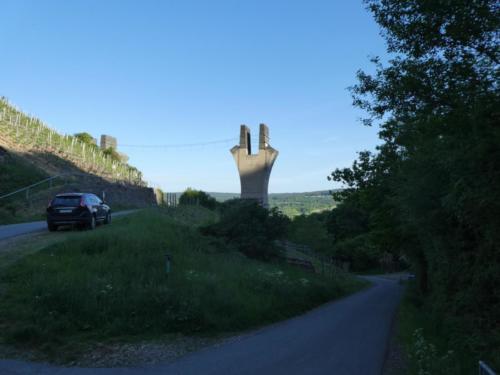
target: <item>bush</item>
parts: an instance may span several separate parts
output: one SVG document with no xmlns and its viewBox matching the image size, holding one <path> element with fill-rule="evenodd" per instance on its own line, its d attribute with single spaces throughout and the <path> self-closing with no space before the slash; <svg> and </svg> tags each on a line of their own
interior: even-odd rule
<svg viewBox="0 0 500 375">
<path fill-rule="evenodd" d="M 218 203 L 215 198 L 212 197 L 204 191 L 188 188 L 187 190 L 183 192 L 179 199 L 179 205 L 191 205 L 195 204 L 213 210 L 217 207 Z"/>
<path fill-rule="evenodd" d="M 320 213 L 315 213 L 308 215 L 300 215 L 293 218 L 289 227 L 288 236 L 290 240 L 296 243 L 308 246 L 317 253 L 328 256 L 332 255 L 333 243 L 333 236 L 328 232 L 326 223 L 330 216 L 330 211 L 325 211 Z"/>
<path fill-rule="evenodd" d="M 91 134 L 90 134 L 86 132 L 82 132 L 80 133 L 75 133 L 74 136 L 76 138 L 80 141 L 86 144 L 91 145 L 95 147 L 96 145 L 95 141 Z"/>
<path fill-rule="evenodd" d="M 108 156 L 109 157 L 113 160 L 117 162 L 121 162 L 122 160 L 120 155 L 114 148 L 110 147 L 108 148 L 103 150 L 104 155 Z"/>
<path fill-rule="evenodd" d="M 208 235 L 224 239 L 227 244 L 237 249 L 248 257 L 268 260 L 278 255 L 279 249 L 274 245 L 274 241 L 285 236 L 290 220 L 278 210 L 274 208 L 270 210 L 264 208 L 254 201 L 250 200 L 233 199 L 223 203 L 221 207 L 221 219 L 218 223 L 201 228 L 201 232 L 205 235 Z"/>
<path fill-rule="evenodd" d="M 358 236 L 341 241 L 335 244 L 334 249 L 334 257 L 340 260 L 347 261 L 349 262 L 353 271 L 368 271 L 378 267 L 380 254 L 378 250 L 373 246 L 369 234 L 358 235 Z"/>
</svg>

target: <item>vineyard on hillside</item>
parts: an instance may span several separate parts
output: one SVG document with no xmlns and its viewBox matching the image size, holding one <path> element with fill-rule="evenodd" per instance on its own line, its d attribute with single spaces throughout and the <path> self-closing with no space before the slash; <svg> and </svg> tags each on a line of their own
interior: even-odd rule
<svg viewBox="0 0 500 375">
<path fill-rule="evenodd" d="M 93 174 L 117 182 L 124 182 L 139 186 L 147 186 L 142 179 L 142 173 L 134 167 L 122 162 L 114 160 L 104 153 L 98 146 L 82 142 L 73 136 L 60 134 L 45 124 L 39 119 L 28 115 L 11 105 L 3 96 L 0 100 L 0 138 L 16 151 L 21 152 L 37 152 L 53 154 L 69 161 L 84 172 Z"/>
</svg>

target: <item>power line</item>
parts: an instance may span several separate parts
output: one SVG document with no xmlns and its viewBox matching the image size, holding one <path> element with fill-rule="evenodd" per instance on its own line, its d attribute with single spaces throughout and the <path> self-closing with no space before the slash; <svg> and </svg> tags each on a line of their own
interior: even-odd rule
<svg viewBox="0 0 500 375">
<path fill-rule="evenodd" d="M 120 144 L 119 147 L 142 148 L 185 148 L 203 146 L 209 145 L 220 144 L 237 141 L 240 138 L 230 138 L 228 139 L 224 139 L 211 141 L 191 143 L 181 144 L 144 144 L 140 145 L 136 144 Z"/>
</svg>

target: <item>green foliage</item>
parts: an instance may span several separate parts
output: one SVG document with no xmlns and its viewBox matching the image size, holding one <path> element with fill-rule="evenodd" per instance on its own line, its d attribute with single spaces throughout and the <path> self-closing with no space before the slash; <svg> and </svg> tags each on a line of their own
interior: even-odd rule
<svg viewBox="0 0 500 375">
<path fill-rule="evenodd" d="M 121 158 L 119 153 L 113 148 L 112 147 L 108 147 L 102 151 L 104 155 L 108 156 L 111 160 L 118 162 L 121 162 Z"/>
<path fill-rule="evenodd" d="M 390 51 L 395 55 L 385 66 L 375 57 L 375 74 L 358 71 L 358 82 L 352 89 L 355 105 L 367 111 L 366 124 L 379 123 L 381 143 L 375 154 L 363 151 L 351 168 L 333 171 L 331 179 L 344 183 L 348 189 L 336 195 L 342 201 L 341 206 L 359 209 L 359 221 L 368 220 L 364 238 L 378 251 L 385 250 L 397 256 L 401 252 L 410 258 L 418 278 L 419 289 L 433 311 L 432 318 L 449 329 L 448 342 L 500 366 L 500 358 L 491 354 L 500 352 L 500 332 L 498 324 L 500 313 L 500 295 L 494 292 L 500 284 L 500 172 L 500 128 L 498 124 L 498 110 L 500 106 L 498 29 L 500 25 L 500 9 L 494 0 L 464 2 L 383 0 L 367 0 L 367 4 L 382 27 Z M 348 217 L 340 218 L 333 227 L 356 227 Z M 360 235 L 353 233 L 353 241 Z"/>
<path fill-rule="evenodd" d="M 413 343 L 410 354 L 410 359 L 414 364 L 410 372 L 413 375 L 447 375 L 451 373 L 458 373 L 459 369 L 459 364 L 453 351 L 449 350 L 443 355 L 439 355 L 437 352 L 436 346 L 425 339 L 422 333 L 422 329 L 421 328 L 414 330 L 413 337 Z"/>
<path fill-rule="evenodd" d="M 324 256 L 333 256 L 333 236 L 328 231 L 327 224 L 331 213 L 325 210 L 324 212 L 297 216 L 292 219 L 288 231 L 288 239 L 293 242 L 299 244 L 306 245 L 311 248 L 314 252 Z"/>
<path fill-rule="evenodd" d="M 0 156 L 1 160 L 0 161 L 0 195 L 6 194 L 40 181 L 48 177 L 46 173 L 32 164 L 13 154 L 5 152 L 5 154 Z"/>
<path fill-rule="evenodd" d="M 378 268 L 379 262 L 381 255 L 380 249 L 374 246 L 372 239 L 370 238 L 370 234 L 360 234 L 360 235 L 340 241 L 336 242 L 334 246 L 334 258 L 338 260 L 349 262 L 351 270 L 359 272 L 371 270 Z"/>
<path fill-rule="evenodd" d="M 0 195 L 7 194 L 40 181 L 48 177 L 46 173 L 32 164 L 15 155 L 7 152 L 0 156 Z M 42 220 L 42 214 L 30 212 L 27 216 L 22 208 L 26 205 L 26 193 L 22 192 L 0 200 L 0 225 L 30 220 Z M 31 189 L 30 194 L 33 194 L 42 189 L 47 189 L 49 184 L 48 182 Z"/>
<path fill-rule="evenodd" d="M 477 359 L 475 354 L 456 342 L 453 338 L 456 334 L 450 326 L 444 322 L 437 319 L 430 303 L 419 293 L 417 285 L 413 282 L 409 282 L 398 312 L 397 336 L 405 351 L 408 364 L 408 373 L 417 375 L 421 373 L 440 374 L 471 374 L 477 372 Z M 469 338 L 465 336 L 459 340 L 466 340 Z"/>
<path fill-rule="evenodd" d="M 206 208 L 213 210 L 217 207 L 217 200 L 205 192 L 200 190 L 196 190 L 189 188 L 181 194 L 179 200 L 179 204 L 184 205 L 199 205 Z"/>
<path fill-rule="evenodd" d="M 246 200 L 234 199 L 223 203 L 221 207 L 221 217 L 218 223 L 202 228 L 203 234 L 223 239 L 226 244 L 238 250 L 249 257 L 260 259 L 270 259 L 277 256 L 279 252 L 278 248 L 274 245 L 274 241 L 285 236 L 289 222 L 289 219 L 276 209 L 267 210 L 254 201 L 250 200 Z"/>
<path fill-rule="evenodd" d="M 344 202 L 333 210 L 331 212 L 328 222 L 328 228 L 334 237 L 336 242 L 351 238 L 367 232 L 368 230 L 369 217 L 367 211 L 346 202 Z"/>
<path fill-rule="evenodd" d="M 74 136 L 77 139 L 81 142 L 95 147 L 96 146 L 95 141 L 91 134 L 90 134 L 86 132 L 82 132 L 80 133 L 75 133 Z"/>
<path fill-rule="evenodd" d="M 170 333 L 205 334 L 242 330 L 289 317 L 356 289 L 360 283 L 355 280 L 346 278 L 335 280 L 282 264 L 264 263 L 244 257 L 239 253 L 214 247 L 208 238 L 200 235 L 196 225 L 204 225 L 215 220 L 216 214 L 212 211 L 198 207 L 181 207 L 176 209 L 142 211 L 95 231 L 76 233 L 68 240 L 48 247 L 19 261 L 2 275 L 2 292 L 0 304 L 1 337 L 15 343 L 24 345 L 30 344 L 44 350 L 61 348 L 68 342 L 96 341 L 129 335 L 143 337 L 159 336 Z M 172 257 L 171 272 L 166 274 L 166 252 Z"/>
</svg>

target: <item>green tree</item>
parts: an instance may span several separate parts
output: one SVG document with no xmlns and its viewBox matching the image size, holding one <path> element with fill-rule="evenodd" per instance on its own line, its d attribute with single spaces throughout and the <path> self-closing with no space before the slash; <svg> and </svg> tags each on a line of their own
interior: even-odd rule
<svg viewBox="0 0 500 375">
<path fill-rule="evenodd" d="M 277 256 L 279 252 L 278 248 L 274 244 L 274 240 L 282 238 L 286 235 L 290 219 L 275 208 L 269 210 L 263 207 L 254 201 L 250 200 L 233 199 L 223 203 L 221 207 L 221 218 L 219 222 L 215 224 L 201 228 L 203 234 L 221 238 L 228 244 L 249 257 L 258 259 L 267 260 Z"/>
<path fill-rule="evenodd" d="M 293 217 L 289 226 L 288 235 L 289 240 L 299 244 L 307 245 L 314 251 L 325 256 L 332 256 L 333 239 L 327 228 L 327 224 L 331 212 L 325 211 L 320 213 L 315 213 L 307 215 L 300 215 Z"/>
<path fill-rule="evenodd" d="M 76 138 L 80 141 L 89 145 L 95 146 L 95 141 L 91 134 L 90 134 L 86 132 L 82 132 L 80 133 L 75 133 L 74 136 Z"/>
<path fill-rule="evenodd" d="M 400 258 L 405 242 L 400 231 L 398 208 L 392 199 L 393 194 L 391 190 L 395 179 L 395 168 L 397 157 L 391 148 L 387 146 L 380 146 L 379 152 L 375 155 L 369 152 L 360 152 L 358 160 L 354 162 L 352 168 L 337 169 L 329 176 L 330 180 L 341 182 L 347 187 L 333 193 L 334 199 L 341 202 L 331 213 L 328 228 L 334 239 L 334 257 L 351 262 L 352 270 L 361 271 L 376 268 L 382 254 L 389 252 L 396 259 Z"/>
<path fill-rule="evenodd" d="M 191 188 L 187 188 L 181 195 L 179 199 L 179 204 L 184 205 L 191 205 L 195 204 L 200 205 L 209 209 L 214 210 L 218 204 L 215 198 L 214 198 L 205 192 L 200 190 L 196 190 Z"/>
<path fill-rule="evenodd" d="M 462 344 L 468 351 L 477 352 L 489 346 L 488 353 L 499 349 L 500 294 L 488 292 L 500 286 L 500 178 L 499 73 L 500 51 L 499 44 L 500 8 L 497 1 L 489 0 L 468 1 L 422 0 L 367 0 L 366 4 L 383 30 L 392 58 L 385 64 L 374 57 L 375 73 L 358 72 L 358 82 L 352 89 L 354 104 L 367 112 L 366 125 L 377 123 L 382 144 L 374 155 L 362 152 L 352 168 L 335 171 L 330 178 L 344 183 L 348 189 L 337 195 L 344 203 L 358 208 L 368 215 L 367 235 L 375 246 L 400 247 L 416 267 L 420 288 L 441 323 L 448 322 L 456 332 L 468 330 L 468 340 Z"/>
<path fill-rule="evenodd" d="M 113 160 L 117 162 L 121 162 L 121 157 L 120 155 L 114 148 L 110 147 L 103 150 L 102 149 L 103 154 L 107 156 Z"/>
</svg>

